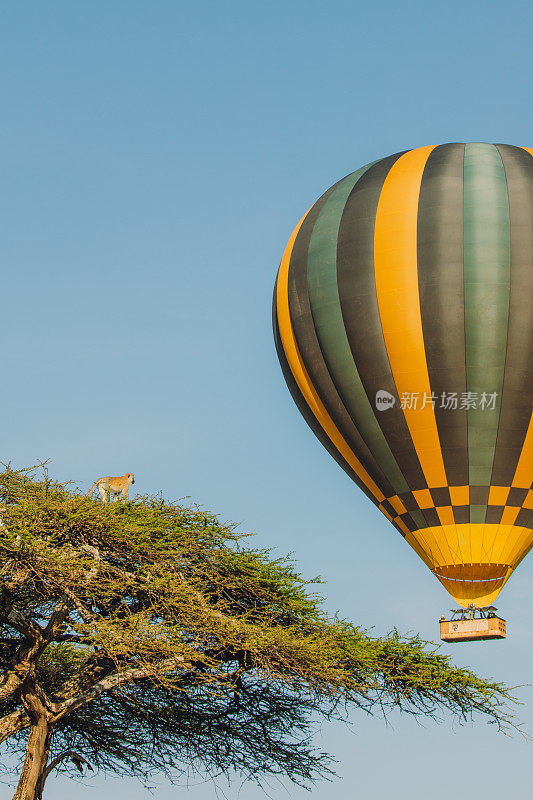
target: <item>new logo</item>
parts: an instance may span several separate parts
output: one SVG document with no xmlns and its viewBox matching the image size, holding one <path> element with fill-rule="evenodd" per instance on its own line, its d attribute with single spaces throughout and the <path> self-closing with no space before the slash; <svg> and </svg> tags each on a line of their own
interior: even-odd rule
<svg viewBox="0 0 533 800">
<path fill-rule="evenodd" d="M 377 410 L 383 411 L 393 407 L 396 401 L 395 396 L 384 390 L 378 390 L 376 394 L 375 402 Z"/>
</svg>

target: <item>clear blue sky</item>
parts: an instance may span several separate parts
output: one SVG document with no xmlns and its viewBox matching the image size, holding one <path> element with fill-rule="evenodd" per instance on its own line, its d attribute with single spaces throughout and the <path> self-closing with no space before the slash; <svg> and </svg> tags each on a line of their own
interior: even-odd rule
<svg viewBox="0 0 533 800">
<path fill-rule="evenodd" d="M 134 471 L 139 492 L 159 491 L 175 499 L 186 496 L 257 533 L 258 544 L 293 553 L 305 575 L 323 574 L 328 607 L 381 634 L 395 626 L 434 639 L 439 615 L 453 602 L 401 538 L 324 451 L 300 417 L 283 382 L 273 345 L 270 318 L 273 281 L 285 243 L 302 213 L 332 183 L 365 163 L 405 148 L 450 141 L 488 141 L 533 146 L 532 6 L 525 2 L 338 2 L 170 2 L 170 1 L 31 2 L 3 3 L 0 12 L 2 347 L 2 459 L 21 466 L 51 458 L 53 474 L 87 488 L 97 476 Z M 392 717 L 389 724 L 353 715 L 353 729 L 323 724 L 316 743 L 338 757 L 341 780 L 313 788 L 315 800 L 352 796 L 448 799 L 452 792 L 494 800 L 505 792 L 526 797 L 530 786 L 533 745 L 499 735 L 491 726 L 418 725 L 408 717 Z M 512 685 L 532 683 L 533 559 L 524 562 L 500 597 L 499 608 L 508 621 L 508 641 L 442 648 L 460 662 Z M 135 783 L 99 778 L 87 781 L 87 798 L 147 800 L 151 795 Z M 533 734 L 533 690 L 523 688 L 520 715 Z M 214 800 L 216 787 L 206 782 L 189 791 L 192 800 Z M 71 798 L 74 785 L 50 779 L 54 800 Z M 270 798 L 310 796 L 271 781 Z M 180 793 L 162 782 L 154 794 L 164 800 Z M 224 789 L 230 799 L 238 798 L 239 781 Z M 262 795 L 252 787 L 239 795 L 254 800 Z M 0 784 L 0 798 L 11 796 L 8 788 Z"/>
</svg>

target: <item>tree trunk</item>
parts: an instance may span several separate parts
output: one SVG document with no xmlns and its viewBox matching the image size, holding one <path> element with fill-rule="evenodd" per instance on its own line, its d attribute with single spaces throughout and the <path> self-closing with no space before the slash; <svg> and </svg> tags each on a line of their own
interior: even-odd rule
<svg viewBox="0 0 533 800">
<path fill-rule="evenodd" d="M 41 778 L 46 768 L 48 757 L 51 733 L 51 728 L 45 716 L 42 716 L 32 725 L 28 739 L 24 764 L 17 789 L 12 800 L 39 800 Z"/>
</svg>

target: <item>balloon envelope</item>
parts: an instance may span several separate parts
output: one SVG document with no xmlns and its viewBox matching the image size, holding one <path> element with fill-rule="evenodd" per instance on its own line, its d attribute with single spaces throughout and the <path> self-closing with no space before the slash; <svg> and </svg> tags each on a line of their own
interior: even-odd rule
<svg viewBox="0 0 533 800">
<path fill-rule="evenodd" d="M 422 147 L 387 157 L 357 170 L 330 188 L 306 213 L 289 240 L 278 274 L 274 299 L 274 331 L 279 358 L 290 392 L 310 427 L 339 464 L 391 522 L 460 605 L 490 605 L 533 543 L 533 150 L 506 145 L 472 143 Z"/>
</svg>

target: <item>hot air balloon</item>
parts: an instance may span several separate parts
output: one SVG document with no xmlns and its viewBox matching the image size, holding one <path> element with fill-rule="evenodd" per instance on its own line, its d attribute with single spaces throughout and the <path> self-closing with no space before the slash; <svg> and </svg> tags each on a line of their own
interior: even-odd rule
<svg viewBox="0 0 533 800">
<path fill-rule="evenodd" d="M 357 170 L 329 188 L 300 220 L 284 252 L 276 281 L 273 321 L 278 356 L 292 397 L 314 433 L 344 470 L 406 540 L 461 607 L 484 608 L 490 605 L 533 544 L 533 149 L 482 143 L 454 143 L 413 149 L 381 159 Z"/>
</svg>

